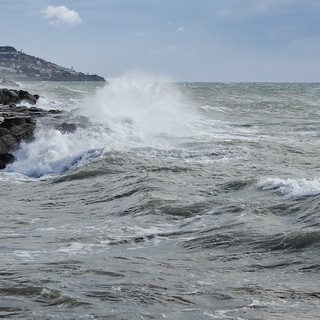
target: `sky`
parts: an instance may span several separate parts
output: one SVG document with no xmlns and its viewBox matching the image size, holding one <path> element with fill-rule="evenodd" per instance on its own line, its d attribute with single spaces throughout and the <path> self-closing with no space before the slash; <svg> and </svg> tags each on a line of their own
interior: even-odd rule
<svg viewBox="0 0 320 320">
<path fill-rule="evenodd" d="M 28 54 L 33 55 L 66 67 L 72 67 L 78 71 L 98 74 L 107 78 L 121 76 L 130 72 L 140 72 L 167 77 L 175 81 L 250 82 L 268 81 L 275 82 L 320 82 L 320 0 L 67 0 L 0 0 L 0 15 L 1 45 L 9 45 Z"/>
</svg>

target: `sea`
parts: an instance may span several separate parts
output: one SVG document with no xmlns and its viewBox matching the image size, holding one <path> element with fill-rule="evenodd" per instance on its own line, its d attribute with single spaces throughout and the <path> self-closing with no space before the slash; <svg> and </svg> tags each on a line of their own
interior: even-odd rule
<svg viewBox="0 0 320 320">
<path fill-rule="evenodd" d="M 179 83 L 144 75 L 130 74 L 110 79 L 107 83 L 65 82 L 28 82 L 20 84 L 21 89 L 40 95 L 37 107 L 64 110 L 53 120 L 76 124 L 76 131 L 62 131 L 46 118 L 38 118 L 34 139 L 15 152 L 17 160 L 0 173 L 0 319 L 112 319 L 116 320 L 161 319 L 205 320 L 210 319 L 288 319 L 320 319 L 320 83 Z"/>
</svg>

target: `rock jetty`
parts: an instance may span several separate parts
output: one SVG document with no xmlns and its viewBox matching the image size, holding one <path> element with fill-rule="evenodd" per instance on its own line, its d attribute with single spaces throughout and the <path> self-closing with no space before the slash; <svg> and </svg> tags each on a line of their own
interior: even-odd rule
<svg viewBox="0 0 320 320">
<path fill-rule="evenodd" d="M 5 89 L 0 89 L 0 169 L 4 169 L 8 164 L 13 162 L 15 158 L 12 153 L 19 148 L 19 144 L 23 141 L 32 141 L 34 132 L 36 128 L 36 118 L 53 116 L 62 112 L 58 110 L 44 110 L 34 106 L 39 98 L 38 94 L 30 94 L 29 92 L 22 90 Z M 74 125 L 63 123 L 60 124 L 61 130 L 67 131 L 69 129 L 74 130 Z M 21 103 L 29 104 L 29 106 L 20 106 Z"/>
<path fill-rule="evenodd" d="M 93 74 L 87 74 L 75 71 L 72 67 L 68 68 L 63 67 L 51 62 L 45 61 L 44 59 L 26 54 L 21 51 L 17 51 L 14 47 L 8 46 L 0 46 L 0 76 L 10 80 L 21 81 L 94 81 L 103 82 L 107 81 L 103 77 Z"/>
</svg>

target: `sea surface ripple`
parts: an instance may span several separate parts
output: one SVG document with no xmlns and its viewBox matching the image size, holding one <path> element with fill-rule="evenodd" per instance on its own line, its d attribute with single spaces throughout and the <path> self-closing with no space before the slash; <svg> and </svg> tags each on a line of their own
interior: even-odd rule
<svg viewBox="0 0 320 320">
<path fill-rule="evenodd" d="M 0 317 L 7 319 L 270 319 L 318 319 L 320 311 L 320 292 L 319 285 L 320 213 L 319 120 L 320 84 L 226 83 L 162 83 L 134 77 L 123 77 L 111 81 L 108 85 L 67 83 L 26 83 L 28 90 L 39 88 L 41 106 L 62 108 L 89 120 L 73 133 L 63 134 L 40 124 L 33 143 L 23 145 L 16 155 L 19 160 L 0 174 L 1 225 L 0 230 Z"/>
</svg>

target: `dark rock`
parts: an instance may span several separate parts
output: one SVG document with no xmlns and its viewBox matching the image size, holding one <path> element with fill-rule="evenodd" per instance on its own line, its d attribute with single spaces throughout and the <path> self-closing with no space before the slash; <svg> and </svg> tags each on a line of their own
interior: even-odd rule
<svg viewBox="0 0 320 320">
<path fill-rule="evenodd" d="M 2 91 L 4 95 L 5 95 L 11 99 L 17 99 L 18 101 L 19 97 L 19 96 L 17 92 L 13 90 L 3 89 Z"/>
<path fill-rule="evenodd" d="M 0 154 L 0 161 L 2 161 L 8 164 L 9 163 L 11 163 L 15 161 L 15 157 L 11 154 L 9 153 L 5 153 L 7 154 Z"/>
<path fill-rule="evenodd" d="M 24 100 L 28 102 L 29 103 L 34 105 L 39 98 L 39 95 L 33 95 L 23 90 L 17 90 L 2 88 L 4 89 L 0 89 L 0 104 L 2 104 L 6 105 L 14 103 L 18 103 Z"/>
<path fill-rule="evenodd" d="M 10 134 L 9 134 L 2 136 L 0 139 L 0 154 L 5 154 L 10 152 L 11 151 L 15 150 L 18 146 L 18 142 L 16 138 L 12 135 Z"/>
<path fill-rule="evenodd" d="M 36 123 L 31 117 L 18 115 L 14 116 L 11 113 L 10 117 L 6 117 L 3 113 L 1 119 L 5 119 L 0 124 L 0 169 L 4 169 L 8 163 L 14 162 L 14 158 L 11 153 L 18 148 L 21 141 L 29 141 L 32 139 L 34 131 L 36 127 Z M 1 111 L 1 105 L 0 107 L 0 113 Z"/>
<path fill-rule="evenodd" d="M 14 126 L 22 125 L 26 123 L 26 121 L 24 117 L 20 117 L 14 116 L 16 117 L 9 117 L 5 118 L 4 122 L 1 125 L 2 128 L 10 129 L 11 128 Z"/>
<path fill-rule="evenodd" d="M 1 137 L 7 134 L 10 134 L 10 131 L 6 128 L 4 128 L 0 127 L 0 137 Z"/>
<path fill-rule="evenodd" d="M 27 109 L 31 112 L 43 112 L 43 109 L 35 107 L 31 107 Z"/>
<path fill-rule="evenodd" d="M 36 127 L 36 123 L 34 119 L 35 116 L 44 116 L 48 114 L 48 112 L 39 108 L 34 107 L 28 108 L 24 106 L 18 107 L 14 104 L 22 101 L 26 101 L 34 105 L 39 97 L 38 95 L 33 95 L 23 90 L 9 90 L 4 88 L 0 90 L 0 169 L 6 168 L 6 164 L 14 161 L 14 156 L 10 153 L 17 149 L 21 141 L 29 141 L 32 139 L 34 131 Z"/>
<path fill-rule="evenodd" d="M 7 154 L 0 154 L 0 169 L 5 169 L 7 164 L 13 163 L 15 161 L 15 157 L 11 154 L 9 153 L 5 153 Z"/>
<path fill-rule="evenodd" d="M 50 109 L 48 112 L 48 113 L 53 114 L 59 114 L 63 112 L 60 110 L 54 109 Z"/>
<path fill-rule="evenodd" d="M 57 126 L 56 125 L 56 129 L 62 132 L 63 133 L 71 133 L 75 132 L 77 128 L 75 124 L 71 123 L 65 123 L 65 122 L 61 124 Z"/>
<path fill-rule="evenodd" d="M 2 160 L 0 160 L 0 168 L 1 170 L 6 168 L 6 162 Z"/>
<path fill-rule="evenodd" d="M 25 124 L 18 126 L 13 127 L 10 131 L 10 134 L 14 137 L 19 141 L 23 140 L 27 141 L 31 141 L 33 136 L 33 133 L 36 127 L 35 123 L 25 123 Z"/>
<path fill-rule="evenodd" d="M 7 95 L 4 90 L 0 90 L 0 104 L 8 104 L 10 100 L 10 96 Z"/>
<path fill-rule="evenodd" d="M 26 91 L 20 90 L 18 93 L 19 98 L 22 102 L 22 100 L 26 100 L 29 103 L 33 105 L 35 104 L 39 97 L 39 95 L 32 95 Z"/>
<path fill-rule="evenodd" d="M 83 126 L 84 119 L 73 116 L 71 112 L 66 112 L 59 110 L 45 110 L 34 106 L 30 107 L 22 106 L 16 106 L 16 103 L 20 103 L 22 101 L 27 101 L 32 104 L 35 104 L 39 97 L 38 95 L 32 95 L 23 90 L 16 90 L 0 89 L 0 169 L 4 169 L 8 163 L 12 163 L 15 159 L 12 153 L 19 148 L 20 143 L 23 141 L 30 142 L 34 137 L 34 132 L 36 128 L 36 120 L 40 117 L 42 117 L 42 125 L 60 130 L 63 133 L 71 133 L 75 132 L 78 126 Z"/>
</svg>

